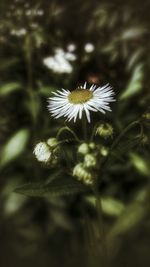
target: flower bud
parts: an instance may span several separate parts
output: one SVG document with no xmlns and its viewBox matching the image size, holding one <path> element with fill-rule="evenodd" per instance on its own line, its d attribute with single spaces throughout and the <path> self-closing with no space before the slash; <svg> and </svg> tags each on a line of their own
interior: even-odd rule
<svg viewBox="0 0 150 267">
<path fill-rule="evenodd" d="M 146 112 L 148 113 L 144 113 L 142 117 L 146 120 L 150 121 L 150 112 Z"/>
<path fill-rule="evenodd" d="M 107 139 L 108 138 L 112 137 L 113 135 L 113 127 L 108 123 L 104 123 L 106 124 L 100 124 L 97 129 L 96 131 L 96 135 L 97 134 L 102 137 Z"/>
<path fill-rule="evenodd" d="M 87 143 L 82 143 L 78 148 L 78 153 L 85 155 L 89 152 L 89 147 Z"/>
<path fill-rule="evenodd" d="M 46 163 L 51 159 L 51 152 L 48 145 L 44 142 L 39 142 L 41 143 L 38 143 L 35 147 L 33 152 L 38 161 Z"/>
<path fill-rule="evenodd" d="M 47 144 L 52 148 L 56 147 L 58 144 L 58 140 L 55 138 L 50 138 L 47 140 Z"/>
<path fill-rule="evenodd" d="M 97 162 L 96 159 L 96 157 L 92 154 L 87 154 L 86 156 L 85 154 L 84 161 L 84 166 L 88 168 L 93 167 L 95 167 Z"/>
<path fill-rule="evenodd" d="M 97 147 L 96 146 L 94 142 L 90 142 L 92 143 L 89 143 L 89 148 L 93 150 Z"/>
<path fill-rule="evenodd" d="M 107 147 L 103 146 L 101 146 L 100 149 L 100 154 L 105 157 L 108 156 L 109 151 Z"/>
<path fill-rule="evenodd" d="M 73 170 L 73 176 L 76 176 L 78 180 L 79 180 L 88 185 L 92 185 L 93 183 L 93 177 L 89 170 L 88 170 L 85 168 L 83 163 L 80 163 L 76 165 Z"/>
</svg>

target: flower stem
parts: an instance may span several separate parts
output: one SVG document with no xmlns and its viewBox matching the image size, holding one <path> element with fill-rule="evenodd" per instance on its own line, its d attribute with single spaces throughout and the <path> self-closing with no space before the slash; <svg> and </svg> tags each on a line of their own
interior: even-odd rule
<svg viewBox="0 0 150 267">
<path fill-rule="evenodd" d="M 57 139 L 59 139 L 60 135 L 65 131 L 67 131 L 71 133 L 74 137 L 77 142 L 82 142 L 80 140 L 73 130 L 67 126 L 65 126 L 61 128 L 58 132 L 56 136 Z"/>
<path fill-rule="evenodd" d="M 107 267 L 109 266 L 109 262 L 107 246 L 106 237 L 104 227 L 103 216 L 103 212 L 102 207 L 101 198 L 98 191 L 98 183 L 97 180 L 93 187 L 93 189 L 95 197 L 95 202 L 97 213 L 98 222 L 99 228 L 98 226 L 99 232 L 99 240 L 101 244 L 100 245 L 100 258 L 101 262 L 100 263 L 102 267 Z"/>
<path fill-rule="evenodd" d="M 140 125 L 141 129 L 140 134 L 144 133 L 143 132 L 143 127 L 140 121 L 141 120 L 136 120 L 138 121 L 135 121 L 131 123 L 126 127 L 124 129 L 116 139 L 115 139 L 110 148 L 108 156 L 104 159 L 102 163 L 103 167 L 105 166 L 109 159 L 112 154 L 113 149 L 117 146 L 119 142 L 130 129 L 138 125 Z"/>
<path fill-rule="evenodd" d="M 88 140 L 87 131 L 87 121 L 85 115 L 85 113 L 82 120 L 83 136 L 84 140 L 87 141 Z"/>
<path fill-rule="evenodd" d="M 110 150 L 112 150 L 119 142 L 122 138 L 130 129 L 139 124 L 140 124 L 141 127 L 141 124 L 139 120 L 137 121 L 135 121 L 129 124 L 120 134 L 116 139 L 111 146 Z"/>
</svg>

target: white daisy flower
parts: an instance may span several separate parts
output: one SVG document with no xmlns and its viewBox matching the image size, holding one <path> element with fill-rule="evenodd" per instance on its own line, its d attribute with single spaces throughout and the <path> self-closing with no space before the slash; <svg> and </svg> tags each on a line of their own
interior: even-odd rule
<svg viewBox="0 0 150 267">
<path fill-rule="evenodd" d="M 105 86 L 101 87 L 97 87 L 93 84 L 90 88 L 86 87 L 86 81 L 84 85 L 79 87 L 73 91 L 66 90 L 64 89 L 56 91 L 58 92 L 53 92 L 54 96 L 49 98 L 48 101 L 48 108 L 53 117 L 57 118 L 62 117 L 66 117 L 66 120 L 71 121 L 73 118 L 75 123 L 77 117 L 82 118 L 83 111 L 85 113 L 87 118 L 88 122 L 90 122 L 90 111 L 98 112 L 99 111 L 103 113 L 105 113 L 105 111 L 111 111 L 110 107 L 109 106 L 109 102 L 111 102 L 115 101 L 113 97 L 114 93 L 112 89 L 112 87 L 107 84 Z"/>
</svg>

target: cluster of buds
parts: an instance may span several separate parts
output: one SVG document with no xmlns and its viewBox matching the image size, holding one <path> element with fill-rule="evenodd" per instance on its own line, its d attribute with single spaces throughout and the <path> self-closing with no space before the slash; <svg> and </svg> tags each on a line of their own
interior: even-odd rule
<svg viewBox="0 0 150 267">
<path fill-rule="evenodd" d="M 87 153 L 93 152 L 96 148 L 96 147 L 95 143 L 91 142 L 92 143 L 82 143 L 78 148 L 78 153 L 84 155 L 89 154 Z"/>
<path fill-rule="evenodd" d="M 58 142 L 56 138 L 50 138 L 45 142 L 39 142 L 35 147 L 33 152 L 37 160 L 43 163 L 47 163 L 46 164 L 50 163 L 51 165 L 55 165 L 58 161 L 58 157 L 59 149 Z"/>
<path fill-rule="evenodd" d="M 76 165 L 73 170 L 73 176 L 77 177 L 77 179 L 88 185 L 92 185 L 94 181 L 93 173 L 94 168 L 96 168 L 97 164 L 97 156 L 95 152 L 96 151 L 96 147 L 95 143 L 82 143 L 78 148 L 78 153 L 82 155 L 83 157 L 83 162 Z"/>
</svg>

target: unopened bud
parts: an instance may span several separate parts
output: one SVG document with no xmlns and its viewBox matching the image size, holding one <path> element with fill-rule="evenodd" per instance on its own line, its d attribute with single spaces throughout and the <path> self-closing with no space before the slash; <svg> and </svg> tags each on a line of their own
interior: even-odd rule
<svg viewBox="0 0 150 267">
<path fill-rule="evenodd" d="M 87 143 L 82 143 L 78 148 L 78 153 L 83 154 L 81 155 L 86 155 L 89 151 L 89 147 Z"/>
<path fill-rule="evenodd" d="M 100 149 L 100 154 L 105 157 L 108 156 L 109 152 L 108 148 L 104 146 L 101 146 Z"/>
<path fill-rule="evenodd" d="M 55 138 L 50 138 L 47 140 L 47 144 L 52 148 L 56 147 L 58 144 L 58 140 Z"/>
<path fill-rule="evenodd" d="M 84 183 L 88 185 L 92 185 L 93 183 L 93 177 L 89 170 L 88 170 L 85 168 L 83 163 L 80 163 L 76 165 L 73 170 L 73 176 L 77 177 L 78 180 L 83 182 Z"/>
<path fill-rule="evenodd" d="M 96 135 L 97 134 L 102 137 L 107 139 L 108 138 L 112 137 L 113 135 L 113 127 L 108 123 L 104 123 L 106 124 L 100 124 L 97 129 L 96 131 Z"/>
<path fill-rule="evenodd" d="M 89 148 L 93 150 L 97 147 L 96 146 L 94 142 L 90 142 L 92 143 L 89 143 Z"/>
<path fill-rule="evenodd" d="M 85 154 L 84 161 L 84 166 L 88 168 L 93 167 L 95 167 L 97 162 L 96 159 L 96 157 L 92 154 L 87 154 L 86 156 Z"/>
</svg>

